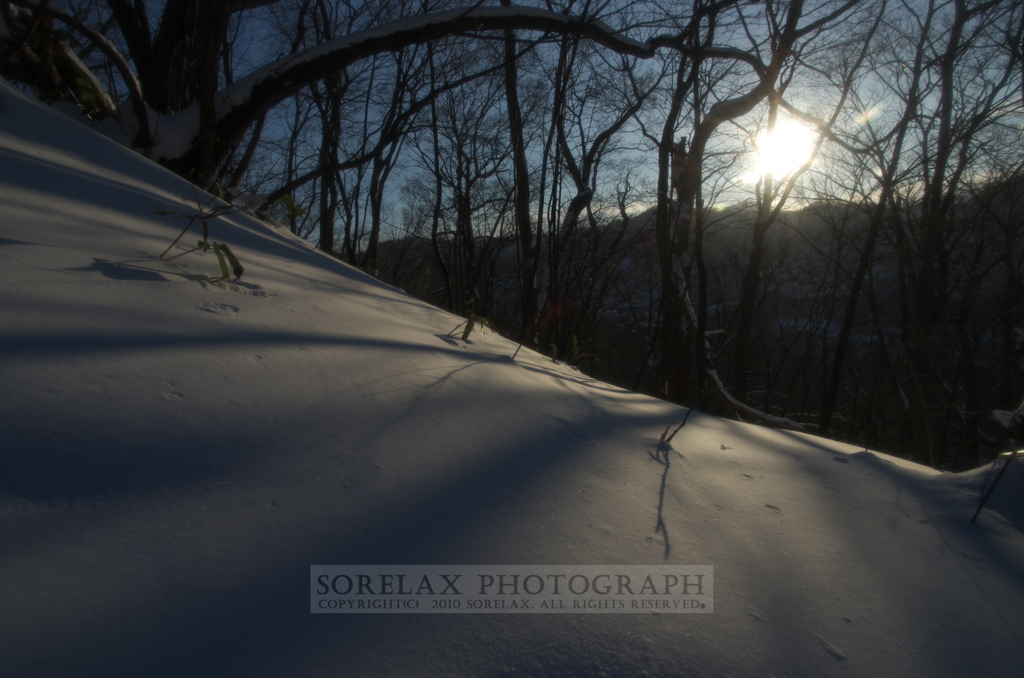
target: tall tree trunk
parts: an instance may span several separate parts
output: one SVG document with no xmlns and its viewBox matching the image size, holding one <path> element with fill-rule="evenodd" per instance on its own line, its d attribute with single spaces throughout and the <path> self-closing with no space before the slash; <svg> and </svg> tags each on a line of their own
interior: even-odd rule
<svg viewBox="0 0 1024 678">
<path fill-rule="evenodd" d="M 438 131 L 440 123 L 436 103 L 436 98 L 431 98 L 430 104 L 431 118 L 432 157 L 434 185 L 434 201 L 431 222 L 431 239 L 434 255 L 439 268 L 443 287 L 443 295 L 440 306 L 449 310 L 453 310 L 453 296 L 451 272 L 442 249 L 439 234 L 443 196 L 443 183 L 441 171 L 441 159 L 440 140 Z M 428 46 L 430 51 L 429 62 L 431 89 L 437 90 L 433 49 Z"/>
<path fill-rule="evenodd" d="M 912 398 L 911 409 L 914 459 L 938 469 L 942 458 L 936 424 L 942 417 L 942 385 L 934 370 L 937 336 L 936 331 L 942 322 L 948 301 L 944 235 L 952 196 L 956 189 L 956 181 L 947 174 L 954 150 L 953 127 L 953 106 L 955 94 L 955 65 L 961 55 L 963 30 L 968 17 L 965 0 L 954 0 L 955 13 L 946 48 L 938 61 L 940 83 L 938 109 L 938 139 L 932 163 L 930 180 L 926 183 L 921 217 L 919 223 L 918 262 L 911 281 L 911 343 L 908 350 L 912 384 Z"/>
<path fill-rule="evenodd" d="M 520 341 L 525 341 L 537 317 L 537 302 L 538 298 L 536 252 L 534 248 L 534 235 L 530 218 L 530 199 L 529 170 L 526 156 L 525 133 L 518 92 L 518 71 L 515 32 L 507 29 L 504 33 L 504 73 L 510 137 L 512 146 L 514 181 L 514 213 L 519 251 L 519 274 L 521 302 L 521 323 L 519 335 Z M 502 0 L 502 5 L 509 6 L 511 0 Z"/>
<path fill-rule="evenodd" d="M 666 398 L 678 402 L 683 398 L 685 391 L 682 375 L 686 349 L 683 344 L 684 300 L 680 287 L 681 268 L 675 267 L 688 243 L 688 237 L 679 242 L 680 232 L 685 233 L 689 226 L 681 228 L 679 222 L 689 219 L 690 215 L 681 213 L 689 203 L 683 193 L 685 189 L 681 182 L 691 158 L 687 153 L 685 138 L 676 143 L 674 137 L 684 102 L 692 87 L 697 66 L 682 59 L 678 67 L 671 103 L 663 126 L 658 151 L 657 201 L 655 217 L 655 233 L 661 280 L 661 303 L 660 334 L 658 338 L 660 363 L 656 377 Z M 676 208 L 673 210 L 673 190 L 676 191 Z M 693 161 L 700 162 L 699 156 Z"/>
</svg>

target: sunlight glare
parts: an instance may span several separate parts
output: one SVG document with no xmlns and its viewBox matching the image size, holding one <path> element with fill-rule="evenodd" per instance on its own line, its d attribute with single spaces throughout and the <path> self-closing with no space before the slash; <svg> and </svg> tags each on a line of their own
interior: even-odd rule
<svg viewBox="0 0 1024 678">
<path fill-rule="evenodd" d="M 757 157 L 754 169 L 743 178 L 746 183 L 754 183 L 769 172 L 776 179 L 784 178 L 801 167 L 811 158 L 816 136 L 812 130 L 798 122 L 791 120 L 778 121 L 772 134 L 761 133 L 755 143 L 757 150 Z"/>
</svg>

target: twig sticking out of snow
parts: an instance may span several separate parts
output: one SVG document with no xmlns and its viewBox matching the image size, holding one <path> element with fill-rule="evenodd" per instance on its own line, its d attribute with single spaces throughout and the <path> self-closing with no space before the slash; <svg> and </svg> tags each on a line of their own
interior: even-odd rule
<svg viewBox="0 0 1024 678">
<path fill-rule="evenodd" d="M 1007 458 L 1005 463 L 997 475 L 995 480 L 987 490 L 984 490 L 984 484 L 982 494 L 975 512 L 970 521 L 973 525 L 983 507 L 993 492 L 996 486 L 1007 470 L 1013 462 L 1016 456 L 1021 451 L 1006 452 L 999 456 L 1004 456 Z M 994 460 L 992 469 L 996 462 Z M 991 475 L 991 468 L 989 473 Z"/>
<path fill-rule="evenodd" d="M 227 214 L 239 212 L 243 209 L 227 204 L 221 204 L 210 207 L 202 203 L 195 188 L 193 186 L 193 199 L 197 207 L 197 211 L 192 213 L 186 213 L 175 210 L 157 210 L 157 214 L 188 220 L 185 227 L 160 256 L 161 259 L 170 260 L 191 252 L 213 250 L 217 258 L 221 273 L 221 281 L 233 275 L 236 282 L 244 273 L 244 268 L 227 244 L 218 242 L 210 242 L 207 220 Z M 190 249 L 168 258 L 166 254 L 174 247 L 197 220 L 201 223 L 203 238 L 195 248 Z"/>
</svg>

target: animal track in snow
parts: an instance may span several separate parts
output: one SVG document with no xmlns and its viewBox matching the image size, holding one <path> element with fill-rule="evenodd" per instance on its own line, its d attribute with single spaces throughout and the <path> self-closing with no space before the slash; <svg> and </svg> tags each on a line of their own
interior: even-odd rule
<svg viewBox="0 0 1024 678">
<path fill-rule="evenodd" d="M 234 313 L 237 313 L 241 310 L 237 307 L 232 305 L 212 302 L 203 302 L 197 306 L 200 310 L 219 315 L 230 315 Z"/>
<path fill-rule="evenodd" d="M 840 661 L 846 661 L 846 654 L 834 646 L 820 635 L 817 635 L 818 640 L 821 642 L 827 652 L 836 659 Z"/>
<path fill-rule="evenodd" d="M 240 281 L 214 280 L 201 279 L 201 277 L 192 277 L 189 279 L 194 279 L 204 288 L 214 287 L 223 290 L 258 298 L 266 298 L 272 296 L 259 285 L 252 283 Z"/>
</svg>

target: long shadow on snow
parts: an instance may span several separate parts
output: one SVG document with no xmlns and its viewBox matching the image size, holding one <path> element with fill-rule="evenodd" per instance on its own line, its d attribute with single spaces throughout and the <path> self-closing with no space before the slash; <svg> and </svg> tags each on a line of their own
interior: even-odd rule
<svg viewBox="0 0 1024 678">
<path fill-rule="evenodd" d="M 294 668 L 327 647 L 335 656 L 340 650 L 372 662 L 373 633 L 414 632 L 416 619 L 383 618 L 369 619 L 360 615 L 313 615 L 309 613 L 309 565 L 329 563 L 364 564 L 437 562 L 437 554 L 466 552 L 468 539 L 488 533 L 488 525 L 510 508 L 525 489 L 566 465 L 583 463 L 588 446 L 578 443 L 551 444 L 551 430 L 545 429 L 490 454 L 481 453 L 471 466 L 411 496 L 398 497 L 393 508 L 381 514 L 352 516 L 348 526 L 338 525 L 335 537 L 309 543 L 301 552 L 274 554 L 263 561 L 242 563 L 236 579 L 225 582 L 221 594 L 200 600 L 188 598 L 187 592 L 167 590 L 162 601 L 141 601 L 130 623 L 119 629 L 95 629 L 84 638 L 56 638 L 46 657 L 10 657 L 9 667 L 19 667 L 25 675 L 80 675 L 84 664 L 103 676 L 214 676 L 294 673 Z M 655 424 L 662 416 L 597 418 L 580 424 L 594 430 L 622 425 Z M 434 617 L 429 622 L 465 632 L 478 622 L 466 618 Z M 250 451 L 269 455 L 271 449 Z M 499 623 L 521 624 L 510 618 Z M 501 655 L 500 646 L 488 651 Z"/>
<path fill-rule="evenodd" d="M 406 351 L 432 353 L 443 353 L 450 356 L 457 356 L 463 360 L 480 360 L 480 355 L 435 345 L 419 344 L 383 339 L 372 339 L 296 333 L 259 331 L 240 329 L 216 334 L 195 335 L 158 333 L 129 335 L 121 333 L 107 334 L 15 334 L 0 337 L 0 354 L 10 360 L 40 356 L 74 355 L 99 353 L 148 351 L 153 349 L 232 348 L 244 345 L 248 348 L 280 345 L 292 347 L 301 346 L 324 346 L 390 348 Z M 494 356 L 495 360 L 508 361 L 507 356 Z"/>
<path fill-rule="evenodd" d="M 246 429 L 230 432 L 217 425 L 216 412 L 204 412 L 206 430 L 199 429 L 180 435 L 154 430 L 151 445 L 127 447 L 120 443 L 117 428 L 104 421 L 79 420 L 73 414 L 53 413 L 54 427 L 43 431 L 25 429 L 13 421 L 1 429 L 4 454 L 0 455 L 0 493 L 32 500 L 85 499 L 109 494 L 150 490 L 222 479 L 237 469 L 251 466 L 261 443 Z M 155 350 L 232 349 L 242 344 L 248 349 L 271 346 L 336 346 L 343 349 L 388 348 L 411 353 L 443 354 L 463 362 L 509 362 L 506 356 L 485 356 L 443 346 L 385 340 L 284 333 L 242 331 L 220 335 L 171 335 L 167 334 L 125 335 L 20 335 L 0 337 L 0 355 L 11 362 L 40 357 L 87 356 L 91 354 L 146 352 Z"/>
<path fill-rule="evenodd" d="M 996 640 L 1010 652 L 1013 646 L 1024 658 L 1024 627 L 1006 607 L 1012 606 L 1013 597 L 1003 599 L 997 591 L 1004 585 L 1009 587 L 1008 592 L 1024 590 L 1024 570 L 1019 553 L 1006 549 L 1001 541 L 989 538 L 987 526 L 971 524 L 969 520 L 975 506 L 952 496 L 947 486 L 949 475 L 923 475 L 914 468 L 907 468 L 867 450 L 842 454 L 812 435 L 722 420 L 720 424 L 731 434 L 761 445 L 766 455 L 785 458 L 796 465 L 800 472 L 817 479 L 825 486 L 836 483 L 843 494 L 849 493 L 842 480 L 847 474 L 867 474 L 886 484 L 892 497 L 886 509 L 903 520 L 912 521 L 933 532 L 945 549 L 935 554 L 914 554 L 922 560 L 921 571 L 927 570 L 925 563 L 939 558 L 948 559 L 947 567 L 959 572 L 962 588 L 976 593 L 977 606 L 1001 622 L 991 628 L 973 630 Z M 964 662 L 961 674 L 973 662 L 978 663 L 985 655 L 966 638 L 963 648 L 935 648 L 939 663 Z M 875 542 L 865 542 L 848 523 L 850 516 L 837 513 L 830 523 L 837 532 L 847 534 L 842 543 L 869 553 Z M 823 504 L 830 512 L 856 505 L 856 497 L 849 496 L 840 501 Z M 935 619 L 948 618 L 950 610 L 942 608 L 943 596 L 937 596 Z M 770 437 L 788 438 L 789 445 L 771 444 Z M 915 630 L 923 635 L 930 620 L 922 619 L 921 628 Z M 891 592 L 894 599 L 907 591 L 896 588 Z M 965 647 L 974 650 L 974 657 L 964 653 Z M 974 562 L 986 563 L 984 568 L 979 568 Z"/>
</svg>

